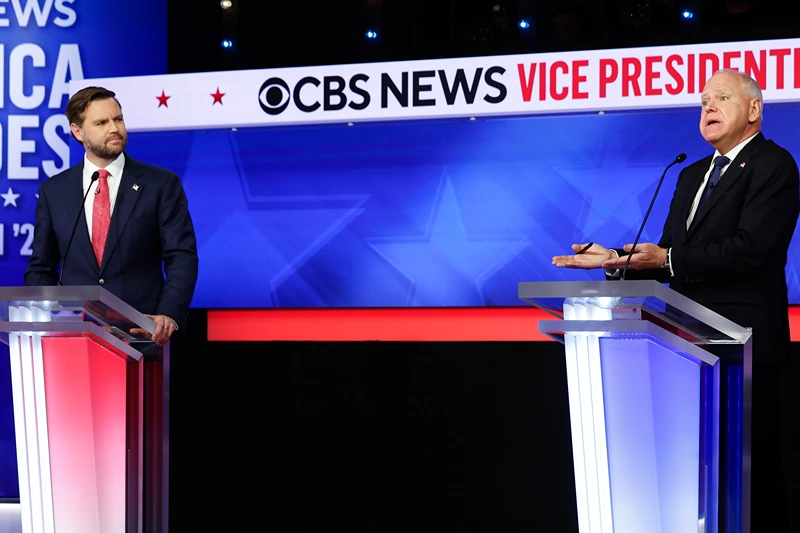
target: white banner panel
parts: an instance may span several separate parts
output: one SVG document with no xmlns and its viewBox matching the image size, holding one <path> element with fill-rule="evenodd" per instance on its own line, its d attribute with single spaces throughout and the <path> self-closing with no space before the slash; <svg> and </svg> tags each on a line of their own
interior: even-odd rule
<svg viewBox="0 0 800 533">
<path fill-rule="evenodd" d="M 800 39 L 777 40 L 502 56 L 380 63 L 79 80 L 70 81 L 71 94 L 87 85 L 100 85 L 117 92 L 130 131 L 259 126 L 362 121 L 623 110 L 646 108 L 698 106 L 704 82 L 719 68 L 732 68 L 751 74 L 761 85 L 766 103 L 800 101 Z"/>
</svg>

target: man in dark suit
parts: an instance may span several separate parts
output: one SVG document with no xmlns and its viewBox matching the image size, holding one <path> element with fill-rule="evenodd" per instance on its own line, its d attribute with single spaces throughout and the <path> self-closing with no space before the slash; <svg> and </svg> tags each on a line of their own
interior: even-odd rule
<svg viewBox="0 0 800 533">
<path fill-rule="evenodd" d="M 79 91 L 69 99 L 66 111 L 72 134 L 86 149 L 83 162 L 41 183 L 37 205 L 33 250 L 25 275 L 25 285 L 56 285 L 59 281 L 59 262 L 63 285 L 90 285 L 99 284 L 152 319 L 156 325 L 152 340 L 162 346 L 185 321 L 196 283 L 198 263 L 195 235 L 186 197 L 180 179 L 170 171 L 134 160 L 125 153 L 127 134 L 120 105 L 112 91 L 98 87 L 89 87 Z M 78 218 L 82 201 L 88 193 L 88 198 L 84 203 L 85 216 Z M 77 221 L 77 227 L 73 238 L 71 233 Z"/>
<path fill-rule="evenodd" d="M 753 328 L 752 495 L 752 531 L 790 531 L 790 479 L 795 478 L 790 423 L 795 416 L 780 394 L 782 388 L 788 387 L 790 339 L 785 269 L 789 245 L 800 213 L 800 194 L 797 165 L 791 154 L 763 136 L 761 129 L 763 99 L 759 86 L 750 76 L 724 69 L 710 78 L 702 94 L 700 132 L 716 152 L 684 169 L 680 174 L 659 244 L 637 244 L 625 279 L 654 279 L 670 283 L 671 288 L 743 326 Z M 615 251 L 596 244 L 583 254 L 553 257 L 554 266 L 589 269 L 603 267 L 611 277 L 625 266 L 632 244 Z M 574 252 L 583 247 L 575 243 Z"/>
</svg>

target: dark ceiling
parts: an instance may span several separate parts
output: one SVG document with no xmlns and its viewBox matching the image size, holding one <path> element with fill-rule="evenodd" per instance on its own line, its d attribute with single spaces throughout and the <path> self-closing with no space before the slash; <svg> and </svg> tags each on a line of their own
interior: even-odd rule
<svg viewBox="0 0 800 533">
<path fill-rule="evenodd" d="M 788 9 L 776 0 L 444 0 L 233 0 L 230 9 L 222 9 L 219 0 L 169 0 L 168 68 L 170 73 L 298 66 L 559 51 L 784 38 L 800 36 L 800 26 L 795 9 Z M 366 39 L 368 29 L 378 32 L 378 39 Z M 227 38 L 234 44 L 226 50 L 220 43 Z M 526 30 L 518 26 L 522 19 L 531 24 Z M 681 15 L 686 9 L 694 14 L 689 20 Z"/>
</svg>

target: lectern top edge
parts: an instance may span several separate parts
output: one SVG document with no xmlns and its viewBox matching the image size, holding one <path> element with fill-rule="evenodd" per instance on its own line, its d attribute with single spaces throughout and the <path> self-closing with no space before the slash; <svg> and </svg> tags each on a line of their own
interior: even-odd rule
<svg viewBox="0 0 800 533">
<path fill-rule="evenodd" d="M 519 282 L 518 287 L 518 297 L 542 309 L 561 311 L 565 300 L 577 300 L 586 299 L 596 306 L 617 310 L 637 311 L 652 318 L 665 321 L 710 342 L 745 344 L 752 335 L 751 329 L 742 327 L 721 315 L 678 293 L 660 282 L 652 280 L 638 280 L 620 281 L 605 281 L 529 282 Z"/>
<path fill-rule="evenodd" d="M 139 344 L 139 348 L 149 350 L 150 336 L 155 329 L 155 323 L 144 315 L 102 287 L 98 286 L 20 286 L 18 287 L 0 287 L 0 323 L 21 322 L 69 322 L 90 320 L 125 342 L 134 342 Z"/>
</svg>

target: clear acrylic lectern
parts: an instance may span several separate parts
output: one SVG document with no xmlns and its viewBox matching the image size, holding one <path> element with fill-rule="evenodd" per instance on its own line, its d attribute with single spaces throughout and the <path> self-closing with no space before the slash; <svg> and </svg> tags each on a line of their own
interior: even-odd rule
<svg viewBox="0 0 800 533">
<path fill-rule="evenodd" d="M 100 286 L 41 287 L 0 287 L 0 333 L 10 353 L 22 525 L 25 533 L 57 533 L 166 532 L 168 528 L 168 448 L 169 349 L 149 342 L 155 323 Z"/>
<path fill-rule="evenodd" d="M 582 282 L 518 283 L 519 298 L 554 315 L 554 320 L 540 321 L 539 330 L 565 345 L 578 514 L 580 533 L 749 533 L 750 448 L 751 332 L 654 280 Z"/>
</svg>

